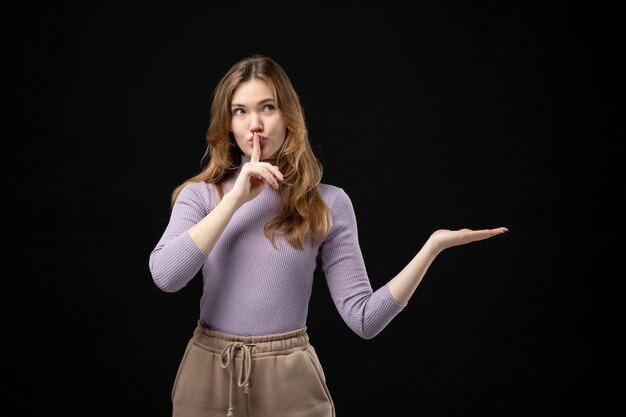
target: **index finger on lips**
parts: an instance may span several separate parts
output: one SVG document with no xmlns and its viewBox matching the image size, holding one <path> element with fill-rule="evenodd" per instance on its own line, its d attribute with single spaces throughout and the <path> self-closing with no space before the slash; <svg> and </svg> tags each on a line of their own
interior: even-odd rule
<svg viewBox="0 0 626 417">
<path fill-rule="evenodd" d="M 260 148 L 259 138 L 257 133 L 253 133 L 253 149 L 251 157 L 251 162 L 259 162 L 260 158 L 261 151 Z"/>
</svg>

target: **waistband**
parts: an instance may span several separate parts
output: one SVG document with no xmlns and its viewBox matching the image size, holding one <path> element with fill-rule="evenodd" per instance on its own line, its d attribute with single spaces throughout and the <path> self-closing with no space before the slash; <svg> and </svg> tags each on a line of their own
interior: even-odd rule
<svg viewBox="0 0 626 417">
<path fill-rule="evenodd" d="M 310 346 L 306 326 L 290 332 L 258 336 L 244 336 L 232 335 L 207 329 L 199 320 L 192 339 L 195 345 L 206 350 L 219 354 L 221 367 L 228 370 L 230 379 L 229 386 L 229 405 L 226 416 L 229 417 L 233 416 L 234 409 L 232 400 L 235 369 L 235 358 L 242 358 L 239 362 L 238 378 L 237 383 L 238 387 L 243 388 L 245 394 L 249 394 L 252 372 L 252 359 L 256 357 L 284 355 L 303 350 Z"/>
<path fill-rule="evenodd" d="M 199 320 L 197 326 L 194 331 L 193 340 L 194 344 L 209 351 L 220 354 L 227 348 L 233 345 L 246 345 L 250 347 L 250 352 L 252 357 L 256 357 L 287 354 L 297 351 L 303 350 L 310 346 L 309 338 L 306 326 L 289 332 L 257 336 L 242 336 L 229 334 L 207 329 Z M 239 349 L 234 356 L 238 357 L 243 354 Z"/>
</svg>

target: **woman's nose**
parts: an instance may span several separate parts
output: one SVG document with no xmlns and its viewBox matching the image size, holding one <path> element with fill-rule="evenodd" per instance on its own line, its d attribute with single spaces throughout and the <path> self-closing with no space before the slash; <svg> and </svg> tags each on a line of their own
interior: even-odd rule
<svg viewBox="0 0 626 417">
<path fill-rule="evenodd" d="M 250 130 L 254 132 L 261 131 L 263 130 L 263 124 L 261 118 L 257 115 L 253 114 L 250 120 Z"/>
</svg>

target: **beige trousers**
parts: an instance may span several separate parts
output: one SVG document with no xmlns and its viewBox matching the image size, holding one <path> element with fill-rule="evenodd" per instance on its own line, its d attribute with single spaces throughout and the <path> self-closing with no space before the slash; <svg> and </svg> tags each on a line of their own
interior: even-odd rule
<svg viewBox="0 0 626 417">
<path fill-rule="evenodd" d="M 324 372 L 306 331 L 306 327 L 286 333 L 261 336 L 234 336 L 209 330 L 198 324 L 182 358 L 172 391 L 173 417 L 335 417 L 334 405 L 325 380 Z"/>
</svg>

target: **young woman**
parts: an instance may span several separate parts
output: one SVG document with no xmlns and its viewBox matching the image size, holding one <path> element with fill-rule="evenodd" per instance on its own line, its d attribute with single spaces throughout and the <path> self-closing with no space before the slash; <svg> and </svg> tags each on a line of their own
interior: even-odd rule
<svg viewBox="0 0 626 417">
<path fill-rule="evenodd" d="M 214 91 L 207 137 L 206 168 L 173 190 L 171 218 L 161 238 L 149 257 L 149 266 L 156 285 L 164 291 L 175 292 L 181 289 L 201 270 L 204 281 L 197 326 L 185 350 L 172 390 L 173 412 L 174 417 L 221 416 L 283 416 L 318 417 L 335 416 L 335 411 L 323 370 L 306 331 L 307 310 L 315 269 L 322 268 L 333 300 L 341 316 L 350 329 L 365 339 L 375 337 L 405 306 L 435 257 L 446 248 L 484 239 L 506 232 L 506 228 L 479 230 L 439 230 L 434 232 L 408 265 L 384 286 L 373 292 L 358 243 L 356 218 L 350 198 L 341 187 L 321 183 L 322 169 L 310 146 L 302 107 L 290 80 L 280 65 L 268 57 L 255 54 L 238 62 L 221 79 Z"/>
</svg>

